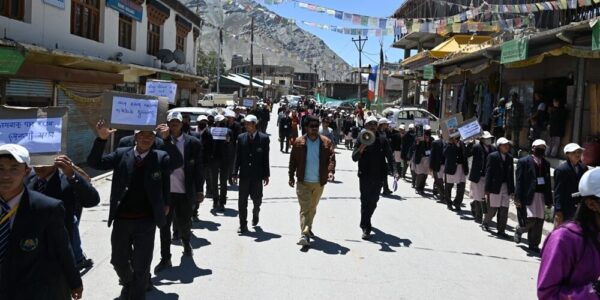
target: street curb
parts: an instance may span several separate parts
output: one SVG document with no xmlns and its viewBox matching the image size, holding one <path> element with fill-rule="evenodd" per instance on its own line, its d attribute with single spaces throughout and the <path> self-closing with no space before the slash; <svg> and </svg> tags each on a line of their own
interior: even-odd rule
<svg viewBox="0 0 600 300">
<path fill-rule="evenodd" d="M 92 178 L 91 181 L 92 183 L 96 183 L 96 182 L 107 178 L 113 175 L 113 171 L 111 171 L 104 174 L 100 175 L 97 176 Z"/>
</svg>

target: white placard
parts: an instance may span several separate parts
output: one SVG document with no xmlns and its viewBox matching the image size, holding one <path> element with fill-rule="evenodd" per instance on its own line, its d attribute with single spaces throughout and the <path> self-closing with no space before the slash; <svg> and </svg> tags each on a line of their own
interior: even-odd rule
<svg viewBox="0 0 600 300">
<path fill-rule="evenodd" d="M 467 140 L 471 138 L 476 137 L 480 135 L 482 131 L 482 129 L 480 125 L 477 120 L 478 119 L 473 119 L 468 121 L 467 121 L 458 128 L 458 130 L 460 134 L 462 140 Z"/>
<path fill-rule="evenodd" d="M 243 106 L 246 107 L 253 107 L 254 105 L 254 100 L 252 99 L 243 99 Z"/>
<path fill-rule="evenodd" d="M 228 128 L 224 127 L 212 127 L 211 130 L 211 135 L 213 136 L 213 140 L 226 140 L 228 131 Z"/>
<path fill-rule="evenodd" d="M 159 100 L 144 100 L 115 96 L 112 103 L 111 120 L 112 124 L 130 125 L 141 126 L 156 126 Z"/>
<path fill-rule="evenodd" d="M 164 97 L 168 98 L 168 102 L 171 104 L 175 103 L 176 94 L 177 90 L 177 84 L 172 82 L 166 81 L 147 81 L 146 84 L 145 94 L 148 95 L 155 96 Z"/>
<path fill-rule="evenodd" d="M 430 125 L 430 121 L 429 118 L 414 118 L 414 122 L 415 126 L 420 125 L 424 126 L 425 125 Z"/>
<path fill-rule="evenodd" d="M 61 152 L 62 131 L 62 118 L 41 118 L 35 119 L 8 119 L 0 120 L 0 145 L 5 144 L 18 144 L 26 148 L 31 154 L 42 153 L 57 153 Z"/>
</svg>

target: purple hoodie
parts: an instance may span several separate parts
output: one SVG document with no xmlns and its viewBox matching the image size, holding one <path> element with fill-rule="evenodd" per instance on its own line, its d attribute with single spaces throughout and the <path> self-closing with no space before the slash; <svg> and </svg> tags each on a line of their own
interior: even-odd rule
<svg viewBox="0 0 600 300">
<path fill-rule="evenodd" d="M 537 293 L 539 299 L 559 299 L 580 300 L 587 299 L 599 300 L 591 284 L 600 278 L 600 251 L 590 242 L 586 243 L 583 238 L 581 225 L 571 222 L 558 228 L 552 232 L 546 240 L 542 252 L 541 265 L 539 271 Z"/>
</svg>

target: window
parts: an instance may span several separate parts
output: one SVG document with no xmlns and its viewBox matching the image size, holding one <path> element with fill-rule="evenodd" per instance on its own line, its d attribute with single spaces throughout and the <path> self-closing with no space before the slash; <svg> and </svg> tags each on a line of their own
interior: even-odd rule
<svg viewBox="0 0 600 300">
<path fill-rule="evenodd" d="M 160 46 L 161 26 L 150 21 L 148 21 L 148 34 L 147 53 L 150 55 L 157 56 Z"/>
<path fill-rule="evenodd" d="M 100 17 L 99 0 L 72 0 L 71 17 L 71 33 L 82 37 L 97 41 L 99 40 L 99 21 Z"/>
<path fill-rule="evenodd" d="M 123 48 L 132 49 L 133 22 L 131 18 L 120 14 L 119 19 L 119 32 L 118 45 Z"/>
<path fill-rule="evenodd" d="M 23 21 L 24 17 L 24 0 L 0 0 L 0 15 L 3 16 L 14 19 Z"/>
<path fill-rule="evenodd" d="M 176 37 L 176 49 L 178 50 L 185 51 L 185 37 L 178 34 Z"/>
</svg>

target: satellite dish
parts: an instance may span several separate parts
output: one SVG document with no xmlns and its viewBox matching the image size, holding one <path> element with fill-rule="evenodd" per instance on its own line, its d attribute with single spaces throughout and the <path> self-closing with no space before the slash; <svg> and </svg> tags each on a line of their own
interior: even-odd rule
<svg viewBox="0 0 600 300">
<path fill-rule="evenodd" d="M 185 62 L 185 54 L 180 50 L 178 49 L 173 52 L 174 59 L 177 64 L 184 64 Z"/>
<path fill-rule="evenodd" d="M 174 56 L 173 52 L 167 49 L 161 49 L 158 51 L 157 58 L 163 63 L 169 63 L 173 61 L 175 57 Z"/>
</svg>

